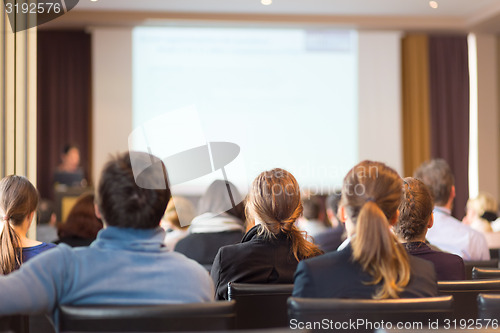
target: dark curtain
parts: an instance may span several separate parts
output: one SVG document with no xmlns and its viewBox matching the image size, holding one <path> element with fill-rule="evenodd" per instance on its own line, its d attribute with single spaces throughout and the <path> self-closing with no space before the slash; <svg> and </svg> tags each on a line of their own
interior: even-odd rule
<svg viewBox="0 0 500 333">
<path fill-rule="evenodd" d="M 90 181 L 91 131 L 91 42 L 90 35 L 82 31 L 38 31 L 37 48 L 37 187 L 42 197 L 53 198 L 52 180 L 54 171 L 59 163 L 62 150 L 65 144 L 73 144 L 79 147 L 81 158 L 81 166 Z"/>
<path fill-rule="evenodd" d="M 430 36 L 429 41 L 431 132 L 431 158 L 444 158 L 449 164 L 455 176 L 456 197 L 452 214 L 458 219 L 462 219 L 465 213 L 465 207 L 468 197 L 469 124 L 469 81 L 467 36 Z"/>
</svg>

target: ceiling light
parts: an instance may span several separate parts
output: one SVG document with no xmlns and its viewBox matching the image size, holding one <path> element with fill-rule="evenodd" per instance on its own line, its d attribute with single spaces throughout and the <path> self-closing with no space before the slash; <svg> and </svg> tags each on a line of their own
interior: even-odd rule
<svg viewBox="0 0 500 333">
<path fill-rule="evenodd" d="M 437 1 L 429 1 L 429 6 L 434 9 L 437 9 L 438 8 L 438 4 Z"/>
<path fill-rule="evenodd" d="M 261 0 L 261 4 L 264 5 L 270 5 L 272 4 L 272 0 Z"/>
</svg>

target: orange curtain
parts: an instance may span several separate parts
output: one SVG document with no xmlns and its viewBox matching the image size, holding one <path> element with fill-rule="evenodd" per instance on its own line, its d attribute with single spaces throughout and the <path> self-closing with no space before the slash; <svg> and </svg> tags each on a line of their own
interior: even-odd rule
<svg viewBox="0 0 500 333">
<path fill-rule="evenodd" d="M 413 34 L 404 37 L 402 43 L 402 84 L 403 90 L 402 95 L 403 147 L 404 177 L 412 176 L 415 169 L 422 163 L 431 158 L 430 149 L 430 128 L 429 63 L 428 39 L 427 35 Z"/>
</svg>

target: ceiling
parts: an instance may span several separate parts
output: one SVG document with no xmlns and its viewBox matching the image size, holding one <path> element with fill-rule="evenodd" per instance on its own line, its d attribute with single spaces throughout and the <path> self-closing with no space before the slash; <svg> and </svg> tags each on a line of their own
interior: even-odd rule
<svg viewBox="0 0 500 333">
<path fill-rule="evenodd" d="M 500 0 L 435 0 L 439 5 L 437 9 L 431 8 L 428 0 L 274 0 L 270 6 L 261 5 L 260 0 L 100 0 L 93 2 L 89 0 L 80 0 L 78 4 L 72 11 L 53 21 L 46 24 L 46 28 L 67 26 L 82 27 L 101 25 L 119 25 L 160 24 L 167 22 L 212 22 L 256 22 L 304 24 L 323 24 L 372 29 L 435 30 L 500 32 Z"/>
<path fill-rule="evenodd" d="M 437 0 L 439 7 L 435 9 L 431 8 L 428 0 L 290 0 L 274 0 L 272 4 L 268 6 L 261 5 L 260 0 L 138 0 L 100 0 L 93 2 L 89 0 L 81 0 L 75 9 L 80 10 L 109 10 L 154 11 L 195 12 L 222 13 L 248 13 L 271 14 L 298 14 L 327 15 L 391 15 L 408 16 L 412 15 L 419 16 L 453 16 L 468 17 L 484 13 L 495 7 L 499 7 L 499 0 Z"/>
</svg>

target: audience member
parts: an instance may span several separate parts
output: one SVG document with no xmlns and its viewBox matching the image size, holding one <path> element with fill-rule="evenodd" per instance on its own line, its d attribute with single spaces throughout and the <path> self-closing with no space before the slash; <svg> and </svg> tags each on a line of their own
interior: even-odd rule
<svg viewBox="0 0 500 333">
<path fill-rule="evenodd" d="M 326 204 L 326 212 L 332 228 L 329 228 L 325 231 L 319 234 L 314 237 L 314 242 L 319 246 L 321 250 L 325 252 L 329 252 L 336 251 L 337 249 L 342 243 L 346 238 L 344 225 L 340 222 L 337 216 L 338 209 L 338 205 L 341 197 L 341 193 L 334 193 L 327 197 Z"/>
<path fill-rule="evenodd" d="M 55 185 L 76 186 L 85 186 L 84 173 L 80 166 L 80 152 L 77 146 L 71 145 L 65 145 L 62 152 L 61 157 L 61 164 L 57 168 L 54 174 L 54 181 L 53 179 Z"/>
<path fill-rule="evenodd" d="M 194 205 L 187 199 L 183 197 L 174 196 L 169 202 L 165 213 L 162 219 L 161 224 L 162 227 L 166 232 L 164 243 L 169 250 L 173 250 L 179 240 L 187 236 L 189 225 L 194 217 L 196 216 Z"/>
<path fill-rule="evenodd" d="M 96 213 L 107 227 L 100 232 L 95 242 L 89 247 L 72 248 L 63 244 L 34 258 L 25 264 L 17 271 L 0 278 L 0 300 L 10 300 L 0 302 L 0 315 L 44 312 L 53 312 L 59 304 L 75 305 L 102 304 L 127 305 L 213 301 L 213 284 L 205 269 L 195 262 L 178 253 L 167 251 L 163 244 L 165 233 L 159 225 L 170 197 L 170 191 L 166 185 L 166 169 L 160 160 L 146 153 L 131 152 L 123 154 L 113 159 L 105 165 L 99 181 Z M 142 187 L 137 186 L 130 159 L 134 159 L 134 167 L 145 169 L 136 180 Z"/>
<path fill-rule="evenodd" d="M 57 219 L 54 208 L 53 203 L 49 200 L 41 199 L 38 206 L 36 217 L 37 220 L 36 237 L 38 241 L 47 243 L 54 242 L 58 238 L 56 225 L 57 223 Z"/>
<path fill-rule="evenodd" d="M 216 180 L 210 185 L 205 193 L 200 199 L 198 206 L 198 213 L 200 214 L 193 219 L 188 230 L 189 235 L 178 241 L 174 250 L 181 253 L 205 266 L 211 266 L 219 248 L 225 245 L 234 244 L 240 242 L 244 234 L 244 229 L 243 222 L 239 217 L 243 205 L 241 195 L 235 186 L 229 182 L 221 180 Z M 228 210 L 226 209 L 232 205 L 228 191 L 228 186 L 230 187 L 234 202 L 239 204 L 235 207 Z"/>
<path fill-rule="evenodd" d="M 60 225 L 58 229 L 58 235 L 59 239 L 55 242 L 57 244 L 64 243 L 72 247 L 87 246 L 91 244 L 96 238 L 98 233 L 103 227 L 102 221 L 95 215 L 94 199 L 95 201 L 94 194 L 87 193 L 81 196 L 72 208 L 67 217 L 65 222 Z"/>
<path fill-rule="evenodd" d="M 431 193 L 425 184 L 414 178 L 409 177 L 404 179 L 403 194 L 403 199 L 399 207 L 399 219 L 394 229 L 398 237 L 403 243 L 408 253 L 410 254 L 432 262 L 436 271 L 437 280 L 466 280 L 464 262 L 462 258 L 453 254 L 432 250 L 426 243 L 425 239 L 428 229 L 433 226 L 433 209 L 434 205 Z"/>
<path fill-rule="evenodd" d="M 431 244 L 435 245 L 444 251 L 459 255 L 465 260 L 489 260 L 490 256 L 486 240 L 484 236 L 479 232 L 462 223 L 458 220 L 451 216 L 451 211 L 455 194 L 454 178 L 450 168 L 444 159 L 435 159 L 424 163 L 415 171 L 415 178 L 420 179 L 430 190 L 434 200 L 434 223 L 433 228 L 429 229 L 427 233 L 427 238 Z"/>
<path fill-rule="evenodd" d="M 19 268 L 22 263 L 27 261 L 36 255 L 51 248 L 55 247 L 55 245 L 34 240 L 27 238 L 27 233 L 33 220 L 38 203 L 38 192 L 28 179 L 21 176 L 11 175 L 0 180 L 0 215 L 2 219 L 3 226 L 0 235 L 0 274 L 8 274 Z M 7 298 L 0 297 L 0 299 L 6 300 Z"/>
<path fill-rule="evenodd" d="M 469 199 L 466 206 L 466 215 L 463 219 L 462 222 L 467 225 L 474 229 L 483 233 L 493 232 L 491 224 L 493 222 L 498 218 L 497 214 L 497 210 L 498 206 L 494 198 L 490 195 L 486 193 L 479 193 L 478 197 Z"/>
<path fill-rule="evenodd" d="M 329 252 L 322 256 L 301 261 L 296 270 L 293 296 L 320 298 L 376 298 L 374 299 L 421 297 L 436 296 L 438 292 L 436 278 L 433 264 L 427 261 L 413 256 L 409 256 L 390 229 L 398 220 L 398 207 L 401 201 L 402 191 L 402 181 L 397 172 L 380 162 L 363 161 L 350 170 L 344 179 L 339 215 L 345 222 L 350 242 L 345 248 L 336 252 Z"/>
<path fill-rule="evenodd" d="M 302 200 L 303 212 L 302 217 L 299 217 L 297 221 L 297 227 L 301 230 L 306 232 L 307 236 L 309 236 L 313 239 L 319 234 L 327 230 L 326 226 L 323 222 L 319 220 L 321 207 L 316 197 L 310 197 Z"/>
<path fill-rule="evenodd" d="M 222 247 L 218 252 L 212 268 L 211 275 L 216 287 L 216 299 L 227 299 L 227 282 L 256 283 L 292 283 L 295 270 L 299 260 L 321 254 L 319 248 L 305 239 L 303 233 L 294 224 L 302 212 L 302 207 L 299 186 L 293 175 L 282 169 L 274 169 L 262 173 L 254 180 L 248 197 L 246 209 L 248 223 L 253 226 L 245 235 L 241 243 Z"/>
<path fill-rule="evenodd" d="M 0 274 L 7 274 L 17 269 L 22 263 L 27 261 L 34 256 L 55 246 L 54 244 L 45 243 L 30 239 L 26 236 L 33 220 L 38 203 L 38 192 L 26 177 L 12 175 L 4 178 L 0 181 L 0 214 L 2 217 L 3 227 L 0 236 Z"/>
</svg>

